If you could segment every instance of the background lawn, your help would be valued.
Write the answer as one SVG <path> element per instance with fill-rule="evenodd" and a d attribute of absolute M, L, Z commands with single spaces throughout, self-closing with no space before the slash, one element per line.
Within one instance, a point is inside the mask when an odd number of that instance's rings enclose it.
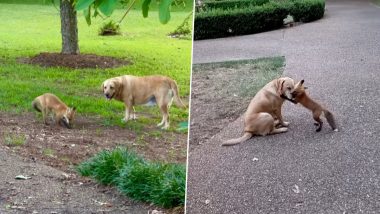
<path fill-rule="evenodd" d="M 187 103 L 190 89 L 191 40 L 181 40 L 170 38 L 167 35 L 180 25 L 193 8 L 189 5 L 185 8 L 174 8 L 171 21 L 166 26 L 159 23 L 157 11 L 151 10 L 148 18 L 143 19 L 140 9 L 132 10 L 121 25 L 122 35 L 109 37 L 98 36 L 99 25 L 107 21 L 100 18 L 93 19 L 92 26 L 87 26 L 81 11 L 78 15 L 79 43 L 81 53 L 89 53 L 126 59 L 132 61 L 131 65 L 113 69 L 87 69 L 45 68 L 32 65 L 20 64 L 17 58 L 34 56 L 42 52 L 60 52 L 61 46 L 60 21 L 58 9 L 51 5 L 21 4 L 5 4 L 0 2 L 0 68 L 0 111 L 16 113 L 32 112 L 31 101 L 37 96 L 47 92 L 53 93 L 60 97 L 66 104 L 76 106 L 81 117 L 99 117 L 104 125 L 112 125 L 129 126 L 121 123 L 124 107 L 122 103 L 115 101 L 108 102 L 104 99 L 100 87 L 104 80 L 112 77 L 126 74 L 135 75 L 145 75 L 160 74 L 168 76 L 176 80 L 179 86 L 181 98 Z M 136 112 L 148 112 L 148 116 L 140 118 L 140 122 L 132 124 L 145 124 L 154 125 L 160 121 L 161 115 L 157 108 L 139 107 Z M 179 109 L 174 104 L 170 111 L 172 128 L 177 126 L 179 121 L 187 121 L 188 115 L 188 110 Z M 118 21 L 125 11 L 120 9 L 115 11 L 111 18 Z"/>

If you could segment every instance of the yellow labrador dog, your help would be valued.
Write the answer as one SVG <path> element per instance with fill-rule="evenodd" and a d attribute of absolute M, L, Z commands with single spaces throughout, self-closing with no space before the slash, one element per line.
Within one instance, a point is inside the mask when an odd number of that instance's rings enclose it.
<path fill-rule="evenodd" d="M 264 86 L 254 97 L 251 101 L 245 114 L 244 123 L 244 135 L 240 138 L 228 140 L 221 145 L 228 146 L 238 144 L 245 141 L 249 139 L 254 135 L 259 135 L 264 136 L 270 134 L 282 133 L 287 131 L 286 127 L 290 124 L 284 121 L 282 117 L 281 110 L 282 105 L 285 100 L 280 96 L 284 96 L 290 98 L 292 97 L 291 92 L 294 88 L 294 80 L 288 77 L 283 77 L 273 80 Z M 284 126 L 281 128 L 277 128 L 278 125 Z"/>
<path fill-rule="evenodd" d="M 176 82 L 168 77 L 156 75 L 152 76 L 139 77 L 130 75 L 125 75 L 105 80 L 102 85 L 103 92 L 108 100 L 115 99 L 124 103 L 126 108 L 123 121 L 126 122 L 130 119 L 136 119 L 136 116 L 133 107 L 137 105 L 149 104 L 157 104 L 162 114 L 162 121 L 156 126 L 162 126 L 163 130 L 169 128 L 169 109 L 173 99 L 178 107 L 187 108 L 182 102 L 179 96 L 178 89 Z"/>

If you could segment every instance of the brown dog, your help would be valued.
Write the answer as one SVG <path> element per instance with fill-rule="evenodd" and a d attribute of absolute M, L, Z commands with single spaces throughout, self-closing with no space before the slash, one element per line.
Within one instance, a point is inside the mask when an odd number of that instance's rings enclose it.
<path fill-rule="evenodd" d="M 187 108 L 182 102 L 179 96 L 178 88 L 176 82 L 168 77 L 155 75 L 156 76 L 150 76 L 140 77 L 129 75 L 125 75 L 105 80 L 102 85 L 103 92 L 107 99 L 111 100 L 113 98 L 124 103 L 126 108 L 123 120 L 125 123 L 130 119 L 136 119 L 133 107 L 139 105 L 147 104 L 147 105 L 156 103 L 160 109 L 162 115 L 162 121 L 156 126 L 162 126 L 163 130 L 169 128 L 169 109 L 172 102 L 173 98 L 177 106 Z M 133 116 L 131 114 L 133 109 Z"/>
<path fill-rule="evenodd" d="M 249 139 L 254 135 L 259 135 L 264 136 L 270 134 L 282 133 L 287 131 L 287 128 L 276 128 L 276 126 L 280 124 L 282 126 L 287 127 L 290 123 L 283 121 L 281 112 L 281 108 L 284 100 L 281 96 L 285 96 L 292 100 L 291 93 L 294 88 L 294 82 L 292 78 L 286 77 L 281 77 L 270 82 L 261 89 L 254 97 L 251 101 L 245 114 L 244 123 L 244 135 L 240 138 L 228 140 L 221 145 L 228 146 L 238 144 L 245 141 Z"/>

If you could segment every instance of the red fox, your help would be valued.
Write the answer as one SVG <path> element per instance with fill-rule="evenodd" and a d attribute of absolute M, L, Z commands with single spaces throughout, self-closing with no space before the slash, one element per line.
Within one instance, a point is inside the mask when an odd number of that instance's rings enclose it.
<path fill-rule="evenodd" d="M 329 124 L 334 131 L 338 131 L 333 114 L 325 108 L 315 101 L 310 98 L 307 94 L 305 90 L 308 88 L 303 85 L 304 81 L 305 80 L 302 80 L 296 84 L 293 91 L 291 93 L 293 99 L 289 101 L 291 101 L 295 103 L 299 103 L 306 108 L 312 111 L 313 115 L 313 119 L 317 122 L 313 124 L 317 126 L 316 132 L 317 132 L 321 131 L 323 123 L 320 117 L 322 113 L 323 112 L 326 119 Z"/>
<path fill-rule="evenodd" d="M 48 125 L 47 121 L 47 117 L 50 113 L 51 114 L 53 115 L 53 119 L 57 125 L 62 125 L 68 128 L 72 128 L 72 123 L 75 115 L 76 109 L 75 107 L 71 108 L 70 108 L 64 103 L 56 96 L 54 94 L 46 93 L 42 95 L 37 97 L 36 97 L 32 103 L 33 108 L 40 112 L 42 112 L 43 119 L 45 124 Z"/>

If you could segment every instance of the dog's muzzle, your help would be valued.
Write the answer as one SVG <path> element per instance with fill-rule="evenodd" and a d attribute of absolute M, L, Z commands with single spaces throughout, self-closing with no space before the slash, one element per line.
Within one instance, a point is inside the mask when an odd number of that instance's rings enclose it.
<path fill-rule="evenodd" d="M 281 98 L 289 101 L 295 104 L 299 103 L 292 98 L 293 99 L 291 99 L 286 96 L 287 95 L 281 94 L 280 96 Z"/>
<path fill-rule="evenodd" d="M 111 100 L 113 98 L 114 94 L 113 95 L 105 94 L 105 97 L 109 100 Z"/>
<path fill-rule="evenodd" d="M 284 96 L 289 99 L 293 99 L 292 93 L 288 91 L 286 91 L 280 96 Z"/>

